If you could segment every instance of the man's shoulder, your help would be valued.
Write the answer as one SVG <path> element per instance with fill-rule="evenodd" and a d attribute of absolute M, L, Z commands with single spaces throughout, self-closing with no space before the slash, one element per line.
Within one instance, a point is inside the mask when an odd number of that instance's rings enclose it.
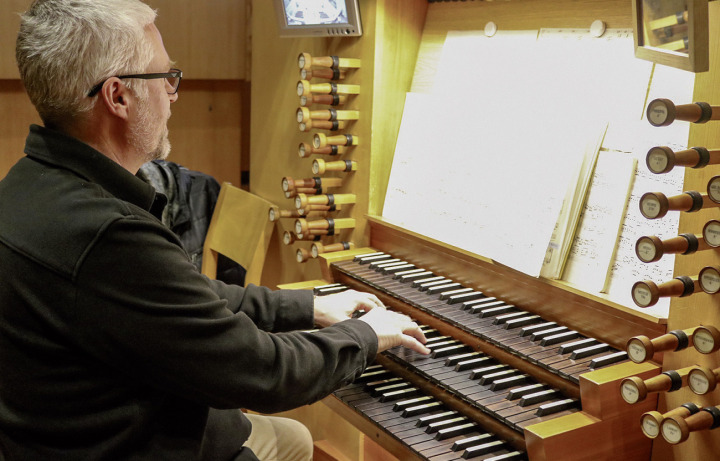
<path fill-rule="evenodd" d="M 0 241 L 26 257 L 30 257 L 45 266 L 66 276 L 72 276 L 81 257 L 112 222 L 122 219 L 153 219 L 150 214 L 138 207 L 115 197 L 100 186 L 64 169 L 48 168 L 29 159 L 25 158 L 16 164 L 0 183 L 0 215 L 4 217 L 0 222 Z"/>

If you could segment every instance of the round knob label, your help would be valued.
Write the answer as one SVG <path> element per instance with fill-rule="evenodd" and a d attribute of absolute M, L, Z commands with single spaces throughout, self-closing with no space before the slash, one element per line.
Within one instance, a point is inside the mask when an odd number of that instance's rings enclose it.
<path fill-rule="evenodd" d="M 709 392 L 710 383 L 705 375 L 701 372 L 693 372 L 691 371 L 689 376 L 688 383 L 692 391 L 699 395 L 703 395 Z"/>
<path fill-rule="evenodd" d="M 714 348 L 714 340 L 711 334 L 707 330 L 699 329 L 694 332 L 692 339 L 694 347 L 700 352 L 707 354 L 712 352 Z"/>
<path fill-rule="evenodd" d="M 654 197 L 650 196 L 645 198 L 641 203 L 641 210 L 644 216 L 649 218 L 653 218 L 657 217 L 660 213 L 660 202 Z"/>
<path fill-rule="evenodd" d="M 632 295 L 634 300 L 639 306 L 646 307 L 650 305 L 651 301 L 651 294 L 649 289 L 644 285 L 639 285 L 633 288 Z"/>
<path fill-rule="evenodd" d="M 668 165 L 668 159 L 666 154 L 661 150 L 654 149 L 647 155 L 647 165 L 652 172 L 656 174 L 664 172 Z"/>
<path fill-rule="evenodd" d="M 716 270 L 710 269 L 702 271 L 700 279 L 700 284 L 703 290 L 709 293 L 717 293 L 720 289 L 720 274 Z"/>
<path fill-rule="evenodd" d="M 656 438 L 660 432 L 660 428 L 656 420 L 650 417 L 643 417 L 641 426 L 643 431 L 648 437 L 652 438 Z"/>
<path fill-rule="evenodd" d="M 636 403 L 639 399 L 639 393 L 637 388 L 632 382 L 628 381 L 621 384 L 621 395 L 624 400 L 628 403 L 632 404 Z"/>
<path fill-rule="evenodd" d="M 649 106 L 648 111 L 648 117 L 650 122 L 654 125 L 661 125 L 665 123 L 668 117 L 668 110 L 666 106 L 663 102 L 657 101 Z"/>
<path fill-rule="evenodd" d="M 643 239 L 638 243 L 637 247 L 637 251 L 638 255 L 643 262 L 647 262 L 651 261 L 655 258 L 656 254 L 656 249 L 654 244 L 648 239 Z"/>
<path fill-rule="evenodd" d="M 671 420 L 665 420 L 661 427 L 663 437 L 670 443 L 674 444 L 679 443 L 682 437 L 682 433 L 677 423 Z"/>
<path fill-rule="evenodd" d="M 645 361 L 647 357 L 647 352 L 643 346 L 634 341 L 629 344 L 627 348 L 627 352 L 629 356 L 633 361 L 637 363 L 641 363 Z"/>
<path fill-rule="evenodd" d="M 703 233 L 704 238 L 708 244 L 714 247 L 720 246 L 720 222 L 716 221 L 710 221 L 705 227 Z"/>

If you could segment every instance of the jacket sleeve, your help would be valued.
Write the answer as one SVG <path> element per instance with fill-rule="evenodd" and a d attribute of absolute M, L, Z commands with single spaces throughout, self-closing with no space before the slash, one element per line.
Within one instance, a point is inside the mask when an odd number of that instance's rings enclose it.
<path fill-rule="evenodd" d="M 145 219 L 129 217 L 109 223 L 86 255 L 76 273 L 76 304 L 58 314 L 73 333 L 72 341 L 97 360 L 110 365 L 121 373 L 160 389 L 219 408 L 245 408 L 266 412 L 281 411 L 318 400 L 358 376 L 377 354 L 377 337 L 368 325 L 358 320 L 348 320 L 316 332 L 299 331 L 279 333 L 267 333 L 312 325 L 312 294 L 303 292 L 272 290 L 262 287 L 232 287 L 211 281 L 197 272 L 165 228 Z"/>

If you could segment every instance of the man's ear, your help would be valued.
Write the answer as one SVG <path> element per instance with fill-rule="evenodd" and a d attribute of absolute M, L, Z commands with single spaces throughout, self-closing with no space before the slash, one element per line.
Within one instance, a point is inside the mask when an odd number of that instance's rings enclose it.
<path fill-rule="evenodd" d="M 109 113 L 122 119 L 127 120 L 129 115 L 129 107 L 131 102 L 130 97 L 132 93 L 124 84 L 121 80 L 115 77 L 111 77 L 105 82 L 100 91 L 99 97 Z"/>

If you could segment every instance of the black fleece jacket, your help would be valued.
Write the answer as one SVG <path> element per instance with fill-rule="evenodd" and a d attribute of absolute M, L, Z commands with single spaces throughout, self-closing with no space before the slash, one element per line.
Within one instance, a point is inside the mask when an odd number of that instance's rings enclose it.
<path fill-rule="evenodd" d="M 377 353 L 377 338 L 368 325 L 358 320 L 348 320 L 316 332 L 290 331 L 313 327 L 312 295 L 305 291 L 288 291 L 226 285 L 200 275 L 174 235 L 159 220 L 165 201 L 153 188 L 89 146 L 61 133 L 32 125 L 23 157 L 0 183 L 0 449 L 9 460 L 209 460 L 254 459 L 254 455 L 242 446 L 250 431 L 249 423 L 236 408 L 276 412 L 316 401 L 359 375 Z"/>

